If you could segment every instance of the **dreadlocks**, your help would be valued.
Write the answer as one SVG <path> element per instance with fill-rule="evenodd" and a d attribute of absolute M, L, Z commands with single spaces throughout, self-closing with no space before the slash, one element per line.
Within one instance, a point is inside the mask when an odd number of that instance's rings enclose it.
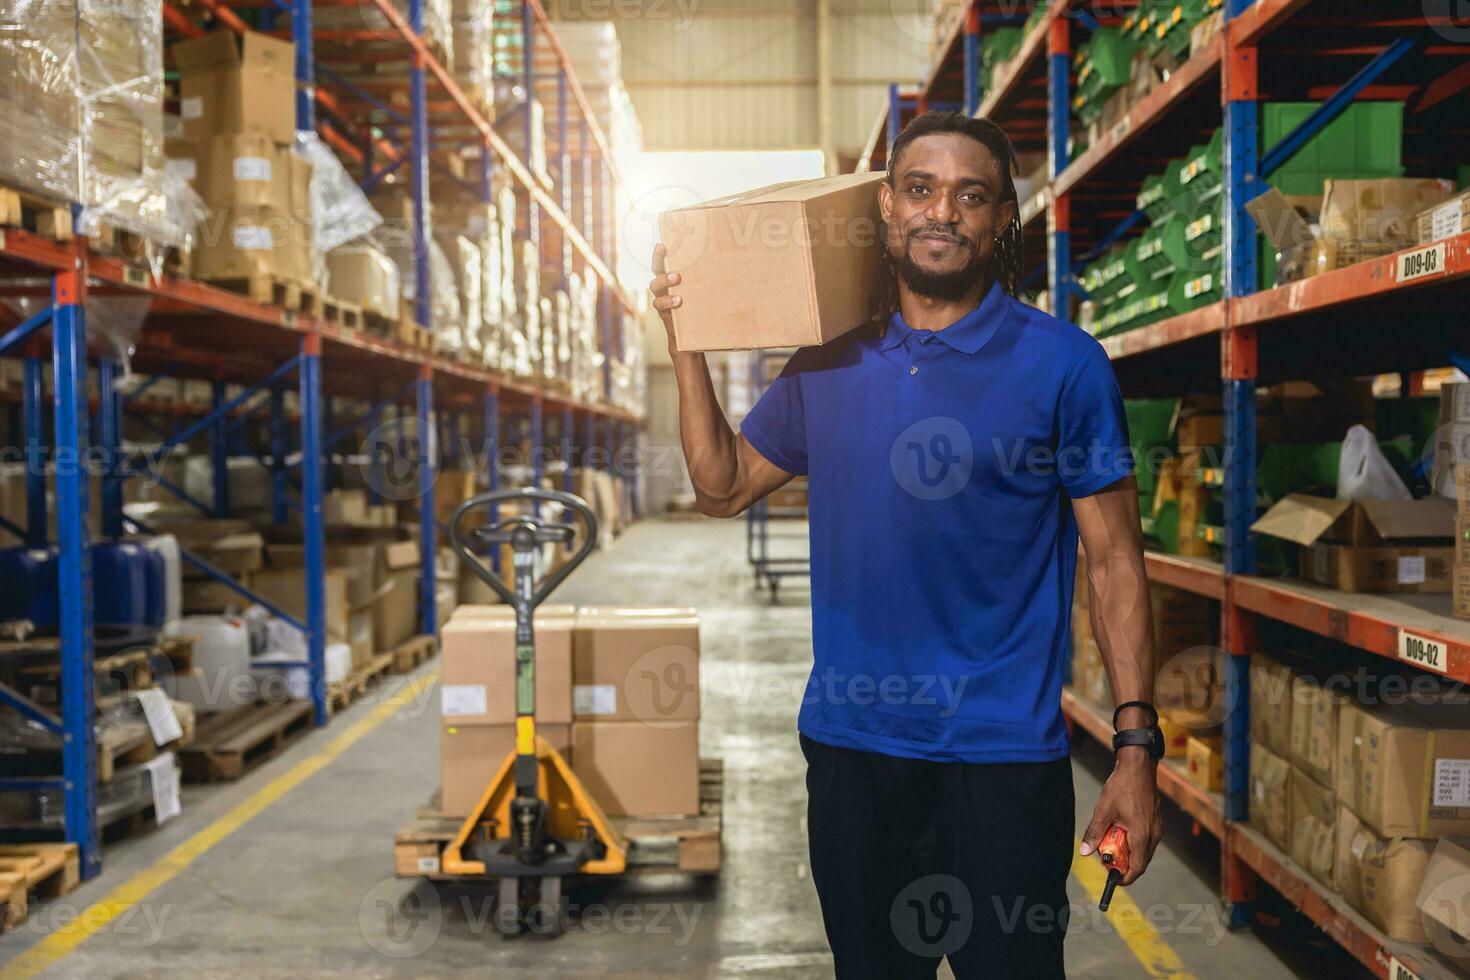
<path fill-rule="evenodd" d="M 995 249 L 986 271 L 1009 294 L 1015 296 L 1022 259 L 1022 245 L 1019 205 L 1014 179 L 1017 168 L 1015 151 L 1008 137 L 1000 127 L 985 118 L 973 118 L 954 111 L 929 111 L 915 118 L 903 129 L 889 150 L 887 182 L 893 187 L 899 162 L 904 152 L 915 139 L 934 134 L 957 133 L 970 137 L 988 149 L 1000 166 L 1003 179 L 1000 200 L 1016 205 L 1015 215 L 996 240 Z M 881 249 L 879 274 L 873 301 L 873 319 L 881 328 L 899 307 L 898 272 L 886 243 Z"/>

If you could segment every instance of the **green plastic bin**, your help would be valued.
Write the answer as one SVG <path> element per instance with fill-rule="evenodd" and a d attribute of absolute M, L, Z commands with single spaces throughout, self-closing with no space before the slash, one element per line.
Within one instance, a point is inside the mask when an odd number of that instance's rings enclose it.
<path fill-rule="evenodd" d="M 1403 177 L 1404 173 L 1402 158 L 1404 105 L 1400 102 L 1369 101 L 1355 102 L 1311 139 L 1266 179 L 1270 184 L 1288 195 L 1320 195 L 1325 179 L 1366 179 Z M 1314 102 L 1271 102 L 1263 104 L 1260 149 L 1263 157 L 1321 104 Z"/>

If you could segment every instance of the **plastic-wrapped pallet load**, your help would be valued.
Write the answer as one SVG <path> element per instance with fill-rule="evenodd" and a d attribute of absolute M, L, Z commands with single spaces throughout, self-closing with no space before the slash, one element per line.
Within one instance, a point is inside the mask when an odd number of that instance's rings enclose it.
<path fill-rule="evenodd" d="M 345 6 L 326 6 L 313 11 L 313 21 L 317 29 L 332 28 L 375 32 L 386 42 L 402 45 L 402 36 L 377 6 L 371 3 L 353 4 Z M 454 70 L 455 60 L 452 0 L 426 0 L 423 5 L 423 35 L 447 69 Z M 407 0 L 395 0 L 394 8 L 406 22 L 409 18 Z"/>
<path fill-rule="evenodd" d="M 129 0 L 104 4 L 90 0 L 3 0 L 0 4 L 0 127 L 7 135 L 0 152 L 0 179 L 15 189 L 62 203 L 82 203 L 81 232 L 95 236 L 104 225 L 140 234 L 151 243 L 187 249 L 192 231 L 189 208 L 173 211 L 164 184 L 161 7 L 157 0 Z"/>
<path fill-rule="evenodd" d="M 313 249 L 314 281 L 326 287 L 326 257 L 333 249 L 367 235 L 382 223 L 382 217 L 371 205 L 355 180 L 349 175 L 336 156 L 315 133 L 298 131 L 296 135 L 296 152 L 311 164 L 309 192 Z"/>

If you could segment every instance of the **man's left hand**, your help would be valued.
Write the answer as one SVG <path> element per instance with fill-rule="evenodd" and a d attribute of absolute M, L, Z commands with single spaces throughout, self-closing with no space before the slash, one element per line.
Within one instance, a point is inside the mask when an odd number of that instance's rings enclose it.
<path fill-rule="evenodd" d="M 1093 853 L 1109 827 L 1115 823 L 1126 831 L 1130 868 L 1128 873 L 1121 881 L 1121 885 L 1130 885 L 1145 872 L 1162 834 L 1161 806 L 1156 784 L 1156 764 L 1142 747 L 1130 746 L 1119 751 L 1113 772 L 1103 786 L 1091 820 L 1083 835 L 1080 853 L 1085 856 Z"/>

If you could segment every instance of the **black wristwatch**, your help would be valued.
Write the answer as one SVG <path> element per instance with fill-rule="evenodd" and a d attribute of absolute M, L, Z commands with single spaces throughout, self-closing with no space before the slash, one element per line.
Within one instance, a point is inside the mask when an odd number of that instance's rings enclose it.
<path fill-rule="evenodd" d="M 1115 754 L 1124 746 L 1143 746 L 1149 755 L 1156 762 L 1162 759 L 1165 753 L 1164 736 L 1158 724 L 1158 711 L 1152 704 L 1140 701 L 1130 701 L 1116 706 L 1113 716 L 1113 726 L 1115 730 L 1113 737 L 1113 747 Z M 1152 715 L 1153 720 L 1147 727 L 1118 730 L 1118 715 L 1127 708 L 1138 708 L 1143 709 Z"/>

